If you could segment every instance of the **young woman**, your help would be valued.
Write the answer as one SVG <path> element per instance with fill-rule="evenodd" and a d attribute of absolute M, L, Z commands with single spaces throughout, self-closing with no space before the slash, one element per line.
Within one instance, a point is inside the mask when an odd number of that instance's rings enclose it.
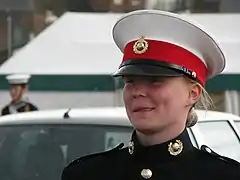
<path fill-rule="evenodd" d="M 224 69 L 225 63 L 224 55 L 218 45 L 212 37 L 196 25 L 183 18 L 178 15 L 165 12 L 149 10 L 142 10 L 129 13 L 120 19 L 115 25 L 113 29 L 113 37 L 115 42 L 124 55 L 121 65 L 114 75 L 123 78 L 125 85 L 123 91 L 123 95 L 126 111 L 130 121 L 135 129 L 132 135 L 132 139 L 129 143 L 128 149 L 120 146 L 110 151 L 91 155 L 83 157 L 74 161 L 64 169 L 62 176 L 62 180 L 98 180 L 102 179 L 127 180 L 152 179 L 155 180 L 165 179 L 170 180 L 182 179 L 187 180 L 206 180 L 217 179 L 240 180 L 240 164 L 236 161 L 219 155 L 215 153 L 207 146 L 203 146 L 200 150 L 193 147 L 187 132 L 186 128 L 194 125 L 197 121 L 197 116 L 193 109 L 202 106 L 206 109 L 211 105 L 211 100 L 204 88 L 207 79 L 218 74 Z"/>

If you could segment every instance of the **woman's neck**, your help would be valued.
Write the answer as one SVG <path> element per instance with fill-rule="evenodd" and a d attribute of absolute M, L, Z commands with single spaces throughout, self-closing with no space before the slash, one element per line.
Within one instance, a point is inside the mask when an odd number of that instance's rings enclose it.
<path fill-rule="evenodd" d="M 156 131 L 152 133 L 141 133 L 141 132 L 136 130 L 137 136 L 141 144 L 145 146 L 149 146 L 157 144 L 160 144 L 170 140 L 173 139 L 178 136 L 183 132 L 185 128 L 185 124 L 182 125 L 176 124 L 172 125 L 170 125 L 167 127 L 162 128 L 162 129 L 157 132 Z"/>

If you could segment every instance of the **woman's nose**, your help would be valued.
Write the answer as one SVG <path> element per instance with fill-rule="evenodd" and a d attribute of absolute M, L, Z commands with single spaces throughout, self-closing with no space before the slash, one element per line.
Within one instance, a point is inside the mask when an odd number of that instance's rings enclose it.
<path fill-rule="evenodd" d="M 138 97 L 145 97 L 146 95 L 147 89 L 147 85 L 145 83 L 137 82 L 139 83 L 134 83 L 133 90 L 132 89 L 132 94 L 135 98 Z"/>

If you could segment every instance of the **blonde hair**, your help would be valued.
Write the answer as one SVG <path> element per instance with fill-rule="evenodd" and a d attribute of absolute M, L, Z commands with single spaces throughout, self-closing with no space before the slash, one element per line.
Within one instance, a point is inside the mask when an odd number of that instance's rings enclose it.
<path fill-rule="evenodd" d="M 197 83 L 202 89 L 202 93 L 200 97 L 196 103 L 190 108 L 186 122 L 186 127 L 190 127 L 194 126 L 197 122 L 198 121 L 198 117 L 196 112 L 195 109 L 202 109 L 207 110 L 211 108 L 214 108 L 214 104 L 210 96 L 205 89 L 201 84 Z M 191 80 L 192 83 L 196 84 L 196 82 Z"/>

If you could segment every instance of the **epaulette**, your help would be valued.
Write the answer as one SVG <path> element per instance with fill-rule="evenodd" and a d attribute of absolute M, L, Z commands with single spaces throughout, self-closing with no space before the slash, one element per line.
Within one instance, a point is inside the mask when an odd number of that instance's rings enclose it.
<path fill-rule="evenodd" d="M 95 157 L 102 155 L 109 155 L 120 150 L 121 150 L 124 145 L 125 144 L 121 143 L 115 147 L 114 148 L 107 151 L 96 153 L 91 154 L 84 156 L 78 158 L 70 162 L 68 165 L 69 166 L 76 164 L 78 164 L 80 161 L 85 160 L 90 158 Z"/>
<path fill-rule="evenodd" d="M 209 147 L 205 145 L 202 145 L 200 149 L 204 152 L 205 152 L 214 157 L 218 159 L 231 164 L 235 166 L 236 167 L 240 168 L 240 163 L 237 161 L 233 159 L 220 155 L 215 152 Z"/>

